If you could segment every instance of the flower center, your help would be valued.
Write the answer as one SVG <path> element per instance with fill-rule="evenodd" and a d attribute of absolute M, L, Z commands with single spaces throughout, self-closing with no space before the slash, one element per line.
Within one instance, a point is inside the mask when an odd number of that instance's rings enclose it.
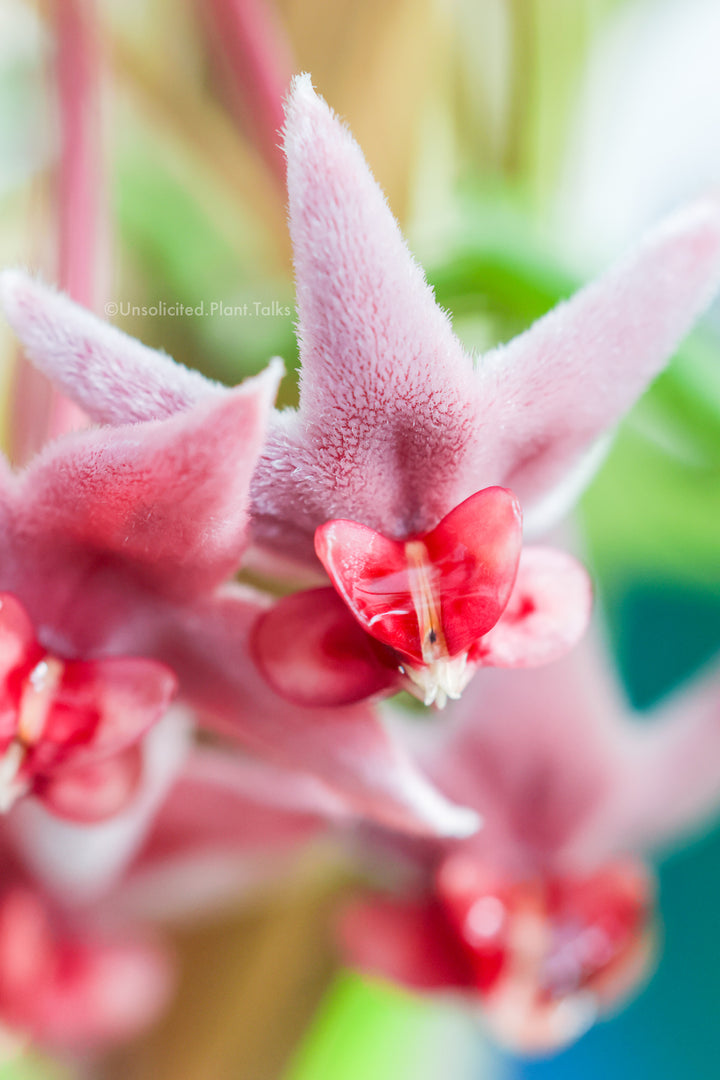
<path fill-rule="evenodd" d="M 19 797 L 27 793 L 29 786 L 29 779 L 20 775 L 28 753 L 43 737 L 52 705 L 63 676 L 64 663 L 56 658 L 46 656 L 33 667 L 23 683 L 18 708 L 16 735 L 10 742 L 5 752 L 0 759 L 0 812 L 5 813 L 10 810 Z"/>
<path fill-rule="evenodd" d="M 408 584 L 417 620 L 423 666 L 414 666 L 405 662 L 400 668 L 419 692 L 426 706 L 433 704 L 443 709 L 448 699 L 459 699 L 473 672 L 467 668 L 467 651 L 455 657 L 450 656 L 443 628 L 441 598 L 435 569 L 425 544 L 419 539 L 405 543 L 405 554 L 408 566 Z"/>
<path fill-rule="evenodd" d="M 498 622 L 509 601 L 517 572 L 521 546 L 521 512 L 513 493 L 501 488 L 486 488 L 465 500 L 428 533 L 396 541 L 354 521 L 334 520 L 319 528 L 315 536 L 316 550 L 335 587 L 357 621 L 369 634 L 398 653 L 398 665 L 413 690 L 428 704 L 444 705 L 448 698 L 458 698 L 472 674 L 466 661 L 471 647 Z"/>
<path fill-rule="evenodd" d="M 465 947 L 490 1019 L 503 1040 L 524 1049 L 556 1048 L 577 1037 L 590 1022 L 641 977 L 648 955 L 650 882 L 644 868 L 635 862 L 619 860 L 584 878 L 537 877 L 523 881 L 504 881 L 470 856 L 456 855 L 445 861 L 438 874 L 438 888 L 445 911 Z"/>

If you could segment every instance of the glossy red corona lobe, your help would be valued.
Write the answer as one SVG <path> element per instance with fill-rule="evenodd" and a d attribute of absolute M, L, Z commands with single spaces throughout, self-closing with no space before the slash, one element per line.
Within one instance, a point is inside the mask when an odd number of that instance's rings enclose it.
<path fill-rule="evenodd" d="M 147 659 L 119 657 L 93 660 L 64 660 L 46 651 L 36 639 L 31 622 L 19 601 L 9 594 L 0 594 L 0 810 L 8 810 L 19 797 L 32 794 L 44 801 L 56 814 L 77 820 L 97 821 L 116 812 L 131 796 L 139 778 L 141 764 L 138 741 L 145 732 L 165 711 L 175 690 L 175 676 L 164 665 Z"/>
<path fill-rule="evenodd" d="M 403 540 L 390 539 L 364 525 L 348 520 L 331 520 L 316 531 L 316 550 L 334 586 L 285 597 L 259 619 L 254 634 L 254 659 L 275 691 L 297 703 L 310 706 L 346 704 L 405 688 L 425 702 L 442 707 L 448 698 L 458 698 L 478 666 L 528 666 L 550 662 L 570 648 L 585 630 L 591 607 L 591 591 L 585 570 L 569 556 L 551 549 L 531 548 L 521 552 L 521 511 L 512 492 L 495 486 L 476 493 L 451 511 L 432 531 Z"/>
<path fill-rule="evenodd" d="M 429 653 L 442 651 L 448 659 L 460 655 L 495 625 L 507 605 L 516 576 L 521 548 L 522 518 L 519 504 L 510 491 L 495 486 L 478 492 L 456 507 L 431 532 L 399 541 L 389 539 L 369 528 L 351 521 L 337 520 L 326 523 L 315 532 L 315 549 L 333 583 L 362 627 L 371 635 L 395 650 L 414 664 L 426 664 Z"/>

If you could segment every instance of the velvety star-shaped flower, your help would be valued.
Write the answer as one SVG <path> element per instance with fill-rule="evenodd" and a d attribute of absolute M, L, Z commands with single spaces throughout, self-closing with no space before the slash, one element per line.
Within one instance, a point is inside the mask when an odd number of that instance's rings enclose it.
<path fill-rule="evenodd" d="M 0 505 L 4 533 L 0 545 L 0 628 L 5 640 L 0 729 L 0 783 L 6 809 L 21 795 L 32 794 L 65 818 L 96 819 L 119 811 L 135 790 L 141 770 L 139 739 L 165 710 L 179 677 L 181 695 L 196 708 L 203 720 L 260 753 L 318 776 L 352 812 L 409 829 L 464 833 L 477 826 L 476 814 L 451 806 L 432 789 L 385 730 L 371 707 L 318 711 L 294 706 L 277 697 L 260 675 L 251 657 L 251 633 L 270 602 L 261 593 L 226 582 L 236 571 L 247 542 L 249 482 L 263 438 L 280 370 L 277 365 L 237 389 L 207 394 L 195 404 L 162 419 L 78 433 L 57 441 L 16 477 L 5 467 Z M 25 297 L 32 304 L 36 286 Z"/>
<path fill-rule="evenodd" d="M 457 843 L 388 843 L 393 856 L 386 882 L 388 894 L 368 898 L 349 909 L 342 928 L 348 958 L 366 970 L 421 991 L 451 991 L 480 1006 L 498 1039 L 525 1054 L 552 1051 L 578 1037 L 596 1018 L 635 989 L 647 974 L 653 952 L 653 877 L 645 861 L 647 852 L 700 825 L 720 804 L 720 682 L 716 674 L 683 691 L 639 724 L 615 685 L 597 642 L 582 643 L 569 657 L 537 671 L 487 673 L 450 712 L 452 735 L 419 750 L 442 789 L 471 806 L 482 808 L 484 826 L 473 838 Z M 376 873 L 389 840 L 370 840 Z"/>
<path fill-rule="evenodd" d="M 269 612 L 253 635 L 252 650 L 265 676 L 280 693 L 305 706 L 346 703 L 403 686 L 430 703 L 458 696 L 477 666 L 538 664 L 556 658 L 578 638 L 587 618 L 590 591 L 578 565 L 558 552 L 520 548 L 521 509 L 532 531 L 557 517 L 592 471 L 604 438 L 654 376 L 715 291 L 720 277 L 720 207 L 710 200 L 692 206 L 657 228 L 635 252 L 511 343 L 477 360 L 466 353 L 432 294 L 354 140 L 302 75 L 294 83 L 287 107 L 285 142 L 302 367 L 299 409 L 276 413 L 252 481 L 252 536 L 256 545 L 296 564 L 327 572 L 333 587 L 296 595 Z M 13 274 L 3 282 L 5 308 L 30 357 L 96 420 L 111 424 L 165 417 L 228 391 L 110 329 L 61 298 Z"/>

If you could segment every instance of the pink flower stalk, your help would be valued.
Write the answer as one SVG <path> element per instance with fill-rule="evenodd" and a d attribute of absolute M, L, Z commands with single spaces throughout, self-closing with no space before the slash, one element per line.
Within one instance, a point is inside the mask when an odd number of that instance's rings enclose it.
<path fill-rule="evenodd" d="M 197 5 L 199 13 L 206 25 L 214 56 L 219 65 L 229 93 L 230 102 L 243 126 L 247 128 L 264 159 L 281 186 L 284 182 L 284 166 L 280 144 L 282 127 L 284 122 L 283 103 L 293 69 L 290 46 L 281 26 L 279 16 L 271 0 L 205 0 Z"/>
<path fill-rule="evenodd" d="M 55 185 L 57 227 L 55 272 L 58 285 L 78 302 L 94 309 L 98 300 L 99 284 L 103 278 L 106 239 L 103 235 L 104 214 L 103 153 L 100 121 L 102 68 L 95 0 L 52 0 L 51 9 L 55 46 L 53 69 L 58 113 L 59 143 Z M 88 419 L 71 401 L 49 385 L 44 378 L 21 361 L 15 376 L 14 409 L 11 418 L 11 444 L 15 459 L 25 463 L 50 438 L 85 425 Z"/>
<path fill-rule="evenodd" d="M 312 777 L 239 756 L 228 749 L 195 748 L 183 766 L 123 878 L 107 894 L 113 917 L 163 921 L 195 919 L 210 910 L 271 885 L 287 872 L 290 861 L 316 838 L 328 835 L 331 830 L 346 826 L 351 819 L 343 802 Z"/>
<path fill-rule="evenodd" d="M 58 280 L 60 287 L 78 302 L 92 308 L 97 300 L 97 257 L 100 239 L 100 206 L 103 191 L 99 93 L 101 73 L 99 36 L 95 0 L 54 0 L 54 15 L 57 53 L 56 64 L 61 145 L 58 184 L 59 254 Z"/>
<path fill-rule="evenodd" d="M 257 661 L 274 689 L 302 706 L 344 704 L 405 685 L 427 702 L 458 696 L 477 665 L 533 665 L 557 657 L 577 639 L 586 622 L 590 594 L 577 564 L 561 554 L 528 549 L 519 557 L 519 503 L 534 529 L 557 518 L 588 477 L 604 437 L 644 389 L 712 296 L 720 279 L 720 206 L 709 200 L 689 207 L 656 229 L 635 252 L 513 342 L 476 361 L 463 350 L 414 261 L 356 143 L 303 76 L 296 79 L 288 102 L 285 135 L 291 232 L 295 257 L 302 370 L 299 410 L 276 413 L 252 481 L 252 537 L 258 547 L 317 571 L 323 563 L 334 587 L 283 600 L 258 626 L 251 643 Z M 96 419 L 109 424 L 167 416 L 221 390 L 202 378 L 102 327 L 65 302 L 17 280 L 5 290 L 7 314 L 34 361 Z"/>
<path fill-rule="evenodd" d="M 646 977 L 653 950 L 653 881 L 643 853 L 701 822 L 720 805 L 720 686 L 716 675 L 658 710 L 652 722 L 636 723 L 606 671 L 599 651 L 591 643 L 580 646 L 570 657 L 537 671 L 489 674 L 449 711 L 453 735 L 423 751 L 440 786 L 458 800 L 482 809 L 485 826 L 470 840 L 412 845 L 387 838 L 374 845 L 375 869 L 385 846 L 393 856 L 390 895 L 372 895 L 348 910 L 341 928 L 348 958 L 364 969 L 420 991 L 451 991 L 479 1007 L 497 1038 L 520 1053 L 552 1052 L 578 1037 L 600 1015 L 616 1005 Z"/>

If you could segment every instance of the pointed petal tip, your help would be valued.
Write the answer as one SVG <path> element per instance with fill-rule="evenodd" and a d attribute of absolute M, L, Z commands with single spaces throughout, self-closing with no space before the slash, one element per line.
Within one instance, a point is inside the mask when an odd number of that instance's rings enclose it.
<path fill-rule="evenodd" d="M 280 357 L 272 357 L 265 368 L 259 373 L 244 380 L 236 389 L 244 389 L 245 393 L 250 392 L 257 388 L 267 399 L 268 408 L 273 405 L 281 382 L 286 372 L 285 364 Z"/>
<path fill-rule="evenodd" d="M 689 255 L 695 260 L 706 261 L 713 265 L 715 271 L 708 283 L 708 300 L 716 290 L 720 273 L 720 190 L 716 193 L 708 193 L 702 197 L 679 208 L 661 221 L 649 238 L 651 242 L 676 240 L 678 244 L 686 243 L 690 245 Z"/>
<path fill-rule="evenodd" d="M 289 106 L 298 100 L 304 98 L 307 100 L 317 100 L 319 97 L 314 88 L 312 81 L 312 75 L 308 72 L 303 72 L 294 76 L 291 80 L 290 87 L 287 99 Z"/>
<path fill-rule="evenodd" d="M 310 72 L 303 72 L 293 77 L 285 102 L 286 134 L 288 126 L 293 124 L 302 115 L 306 115 L 313 111 L 330 115 L 334 115 L 332 110 L 325 100 L 315 89 Z"/>
<path fill-rule="evenodd" d="M 309 139 L 315 140 L 320 133 L 318 125 L 328 124 L 334 129 L 339 128 L 350 141 L 355 142 L 350 131 L 322 96 L 314 88 L 311 75 L 306 72 L 293 77 L 285 104 L 284 149 L 287 156 L 290 152 L 290 144 L 296 141 L 304 142 Z"/>
<path fill-rule="evenodd" d="M 45 289 L 53 291 L 49 286 L 44 286 L 42 282 L 27 271 L 18 267 L 11 267 L 0 271 L 0 303 L 8 321 L 15 328 L 17 319 L 21 316 L 22 308 L 38 289 Z"/>

